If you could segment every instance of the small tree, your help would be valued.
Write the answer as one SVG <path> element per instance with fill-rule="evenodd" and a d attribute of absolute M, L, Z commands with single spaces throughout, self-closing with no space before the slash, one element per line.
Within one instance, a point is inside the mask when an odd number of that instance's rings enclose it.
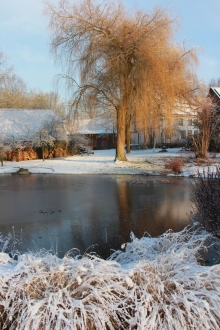
<path fill-rule="evenodd" d="M 193 145 L 195 154 L 197 158 L 207 158 L 207 154 L 209 147 L 210 140 L 213 135 L 220 124 L 220 115 L 218 115 L 216 105 L 211 98 L 207 97 L 203 97 L 197 101 L 197 118 L 195 122 L 195 127 L 198 128 L 198 133 L 192 136 Z"/>
<path fill-rule="evenodd" d="M 1 88 L 1 91 L 4 86 L 5 82 L 12 71 L 13 73 L 13 67 L 9 66 L 8 65 L 7 61 L 7 57 L 0 49 L 0 90 Z"/>
<path fill-rule="evenodd" d="M 67 133 L 62 120 L 57 118 L 51 117 L 51 118 L 45 121 L 44 122 L 42 128 L 43 126 L 43 129 L 47 130 L 48 134 L 53 138 L 54 138 L 54 143 L 59 141 L 63 144 L 65 145 L 65 154 L 66 154 L 68 143 L 68 138 Z"/>
<path fill-rule="evenodd" d="M 17 136 L 14 134 L 7 134 L 7 135 L 5 138 L 5 149 L 6 147 L 7 151 L 10 151 L 14 153 L 16 157 L 16 161 L 19 161 L 19 151 L 24 149 L 29 146 L 30 142 L 30 140 L 26 137 L 28 136 Z"/>
<path fill-rule="evenodd" d="M 220 203 L 219 205 L 220 197 L 220 167 L 216 167 L 216 172 L 212 172 L 209 170 L 207 174 L 203 173 L 204 174 L 199 174 L 199 178 L 193 182 L 192 197 L 191 199 L 195 206 L 190 214 L 190 218 L 193 223 L 198 223 L 208 231 L 220 239 Z"/>
<path fill-rule="evenodd" d="M 33 134 L 32 139 L 32 146 L 36 148 L 41 148 L 42 152 L 42 158 L 44 162 L 44 154 L 45 148 L 49 147 L 53 147 L 54 145 L 55 138 L 50 135 L 47 129 L 43 128 L 41 128 L 41 129 Z"/>
<path fill-rule="evenodd" d="M 1 135 L 3 136 L 0 136 L 0 158 L 1 166 L 5 165 L 3 164 L 4 154 L 8 151 L 10 150 L 9 145 L 6 144 L 6 140 L 5 136 Z"/>
<path fill-rule="evenodd" d="M 216 79 L 213 78 L 210 80 L 209 87 L 220 87 L 220 78 Z"/>
<path fill-rule="evenodd" d="M 91 142 L 91 140 L 87 137 L 84 135 L 76 134 L 74 134 L 70 136 L 69 141 L 70 145 L 73 149 L 76 152 L 80 150 L 80 149 L 86 147 L 84 146 L 89 146 L 89 145 Z"/>
<path fill-rule="evenodd" d="M 23 109 L 23 108 L 30 109 L 53 109 L 55 113 L 61 116 L 65 116 L 65 104 L 61 99 L 57 92 L 46 93 L 40 90 L 29 89 L 23 79 L 14 73 L 13 67 L 8 65 L 7 57 L 0 49 L 0 108 L 10 108 Z"/>

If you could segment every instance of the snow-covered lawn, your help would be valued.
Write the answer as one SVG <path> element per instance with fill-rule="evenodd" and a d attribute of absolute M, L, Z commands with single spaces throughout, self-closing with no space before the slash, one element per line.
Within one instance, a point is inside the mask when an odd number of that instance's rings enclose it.
<path fill-rule="evenodd" d="M 165 153 L 158 152 L 162 149 L 156 149 L 155 152 L 151 149 L 138 151 L 133 151 L 127 155 L 129 162 L 114 162 L 115 151 L 114 149 L 106 150 L 100 150 L 94 151 L 94 154 L 88 155 L 84 155 L 62 158 L 48 159 L 44 161 L 40 160 L 13 162 L 4 162 L 4 166 L 0 168 L 0 173 L 11 173 L 15 172 L 20 168 L 28 169 L 32 173 L 77 174 L 90 174 L 94 173 L 103 174 L 141 174 L 145 173 L 152 174 L 172 174 L 170 170 L 165 170 L 164 164 L 174 158 L 182 159 L 193 157 L 193 152 L 184 152 L 179 148 L 173 148 L 171 149 L 166 149 L 169 151 Z M 192 159 L 192 161 L 187 163 L 183 166 L 181 176 L 186 176 L 195 175 L 198 170 L 203 172 L 204 166 L 195 166 Z M 220 154 L 216 154 L 216 160 L 212 160 L 218 164 L 220 161 Z"/>

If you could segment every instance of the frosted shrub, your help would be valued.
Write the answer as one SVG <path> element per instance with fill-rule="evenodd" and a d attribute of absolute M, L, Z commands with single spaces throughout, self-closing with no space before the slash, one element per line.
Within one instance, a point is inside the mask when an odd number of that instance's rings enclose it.
<path fill-rule="evenodd" d="M 220 239 L 220 168 L 219 166 L 215 168 L 209 168 L 208 171 L 202 173 L 198 173 L 198 178 L 193 182 L 192 197 L 192 202 L 194 203 L 195 207 L 191 213 L 190 217 L 192 222 L 197 223 L 203 227 L 209 232 Z"/>
<path fill-rule="evenodd" d="M 3 237 L 3 236 L 0 232 L 0 253 L 5 252 L 5 251 L 7 248 L 10 238 L 8 237 Z"/>
<path fill-rule="evenodd" d="M 108 261 L 87 255 L 81 258 L 74 258 L 66 257 L 60 259 L 43 251 L 37 255 L 31 254 L 25 254 L 18 257 L 18 261 L 12 260 L 4 254 L 0 254 L 0 328 L 15 329 L 43 329 L 47 330 L 56 329 L 98 330 L 111 329 L 149 329 L 154 330 L 175 329 L 220 329 L 220 265 L 209 267 L 202 266 L 197 260 L 201 250 L 210 236 L 207 232 L 198 232 L 194 233 L 188 229 L 178 233 L 168 232 L 157 238 L 144 237 L 139 240 L 132 235 L 132 242 L 127 244 L 125 252 L 119 251 L 115 252 Z"/>
<path fill-rule="evenodd" d="M 22 230 L 17 236 L 15 233 L 14 227 L 12 227 L 12 233 L 9 233 L 5 238 L 0 232 L 0 253 L 3 252 L 9 253 L 11 257 L 15 258 L 14 257 L 21 253 L 22 241 Z"/>
<path fill-rule="evenodd" d="M 173 160 L 165 164 L 165 169 L 170 169 L 172 170 L 174 174 L 179 174 L 181 172 L 181 168 L 183 165 L 183 160 L 177 159 L 175 160 Z"/>

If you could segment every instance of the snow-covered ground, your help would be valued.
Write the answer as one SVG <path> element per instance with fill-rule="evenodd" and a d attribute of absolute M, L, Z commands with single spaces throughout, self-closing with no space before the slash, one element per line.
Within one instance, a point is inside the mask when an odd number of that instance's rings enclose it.
<path fill-rule="evenodd" d="M 195 166 L 193 159 L 193 152 L 185 152 L 178 148 L 174 148 L 170 149 L 166 149 L 169 151 L 164 153 L 158 152 L 162 149 L 156 149 L 154 152 L 152 149 L 137 151 L 133 151 L 127 155 L 128 162 L 114 162 L 115 151 L 114 149 L 106 150 L 100 150 L 94 151 L 94 154 L 86 155 L 82 155 L 63 158 L 47 159 L 44 161 L 40 160 L 13 162 L 4 162 L 4 166 L 0 168 L 0 174 L 16 172 L 19 168 L 23 168 L 27 169 L 32 173 L 70 174 L 126 174 L 142 174 L 146 173 L 155 175 L 160 174 L 164 174 L 173 175 L 170 170 L 165 170 L 164 164 L 175 158 L 182 160 L 186 158 L 191 159 L 191 161 L 186 162 L 182 168 L 180 176 L 189 176 L 196 175 L 198 171 L 202 172 L 207 165 L 199 166 Z M 220 154 L 217 154 L 215 159 L 212 160 L 212 166 L 214 166 L 220 162 Z"/>

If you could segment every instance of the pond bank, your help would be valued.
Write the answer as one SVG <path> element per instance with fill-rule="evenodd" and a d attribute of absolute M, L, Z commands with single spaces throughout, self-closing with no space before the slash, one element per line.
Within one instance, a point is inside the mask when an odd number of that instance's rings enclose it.
<path fill-rule="evenodd" d="M 134 175 L 138 174 L 151 175 L 173 176 L 174 174 L 172 170 L 166 168 L 166 164 L 173 160 L 177 160 L 182 163 L 180 175 L 179 173 L 178 176 L 187 177 L 192 177 L 197 175 L 198 171 L 202 172 L 209 166 L 215 166 L 220 164 L 220 154 L 216 154 L 216 158 L 210 158 L 208 163 L 194 163 L 194 152 L 185 152 L 178 148 L 172 148 L 166 153 L 160 153 L 161 148 L 154 151 L 151 149 L 137 151 L 133 151 L 129 154 L 127 154 L 128 162 L 124 162 L 114 161 L 115 151 L 114 149 L 106 150 L 96 150 L 92 155 L 84 155 L 61 158 L 48 159 L 44 161 L 40 160 L 13 162 L 4 162 L 4 166 L 0 167 L 0 174 L 16 173 L 21 168 L 27 169 L 30 173 L 53 174 L 119 174 Z"/>

